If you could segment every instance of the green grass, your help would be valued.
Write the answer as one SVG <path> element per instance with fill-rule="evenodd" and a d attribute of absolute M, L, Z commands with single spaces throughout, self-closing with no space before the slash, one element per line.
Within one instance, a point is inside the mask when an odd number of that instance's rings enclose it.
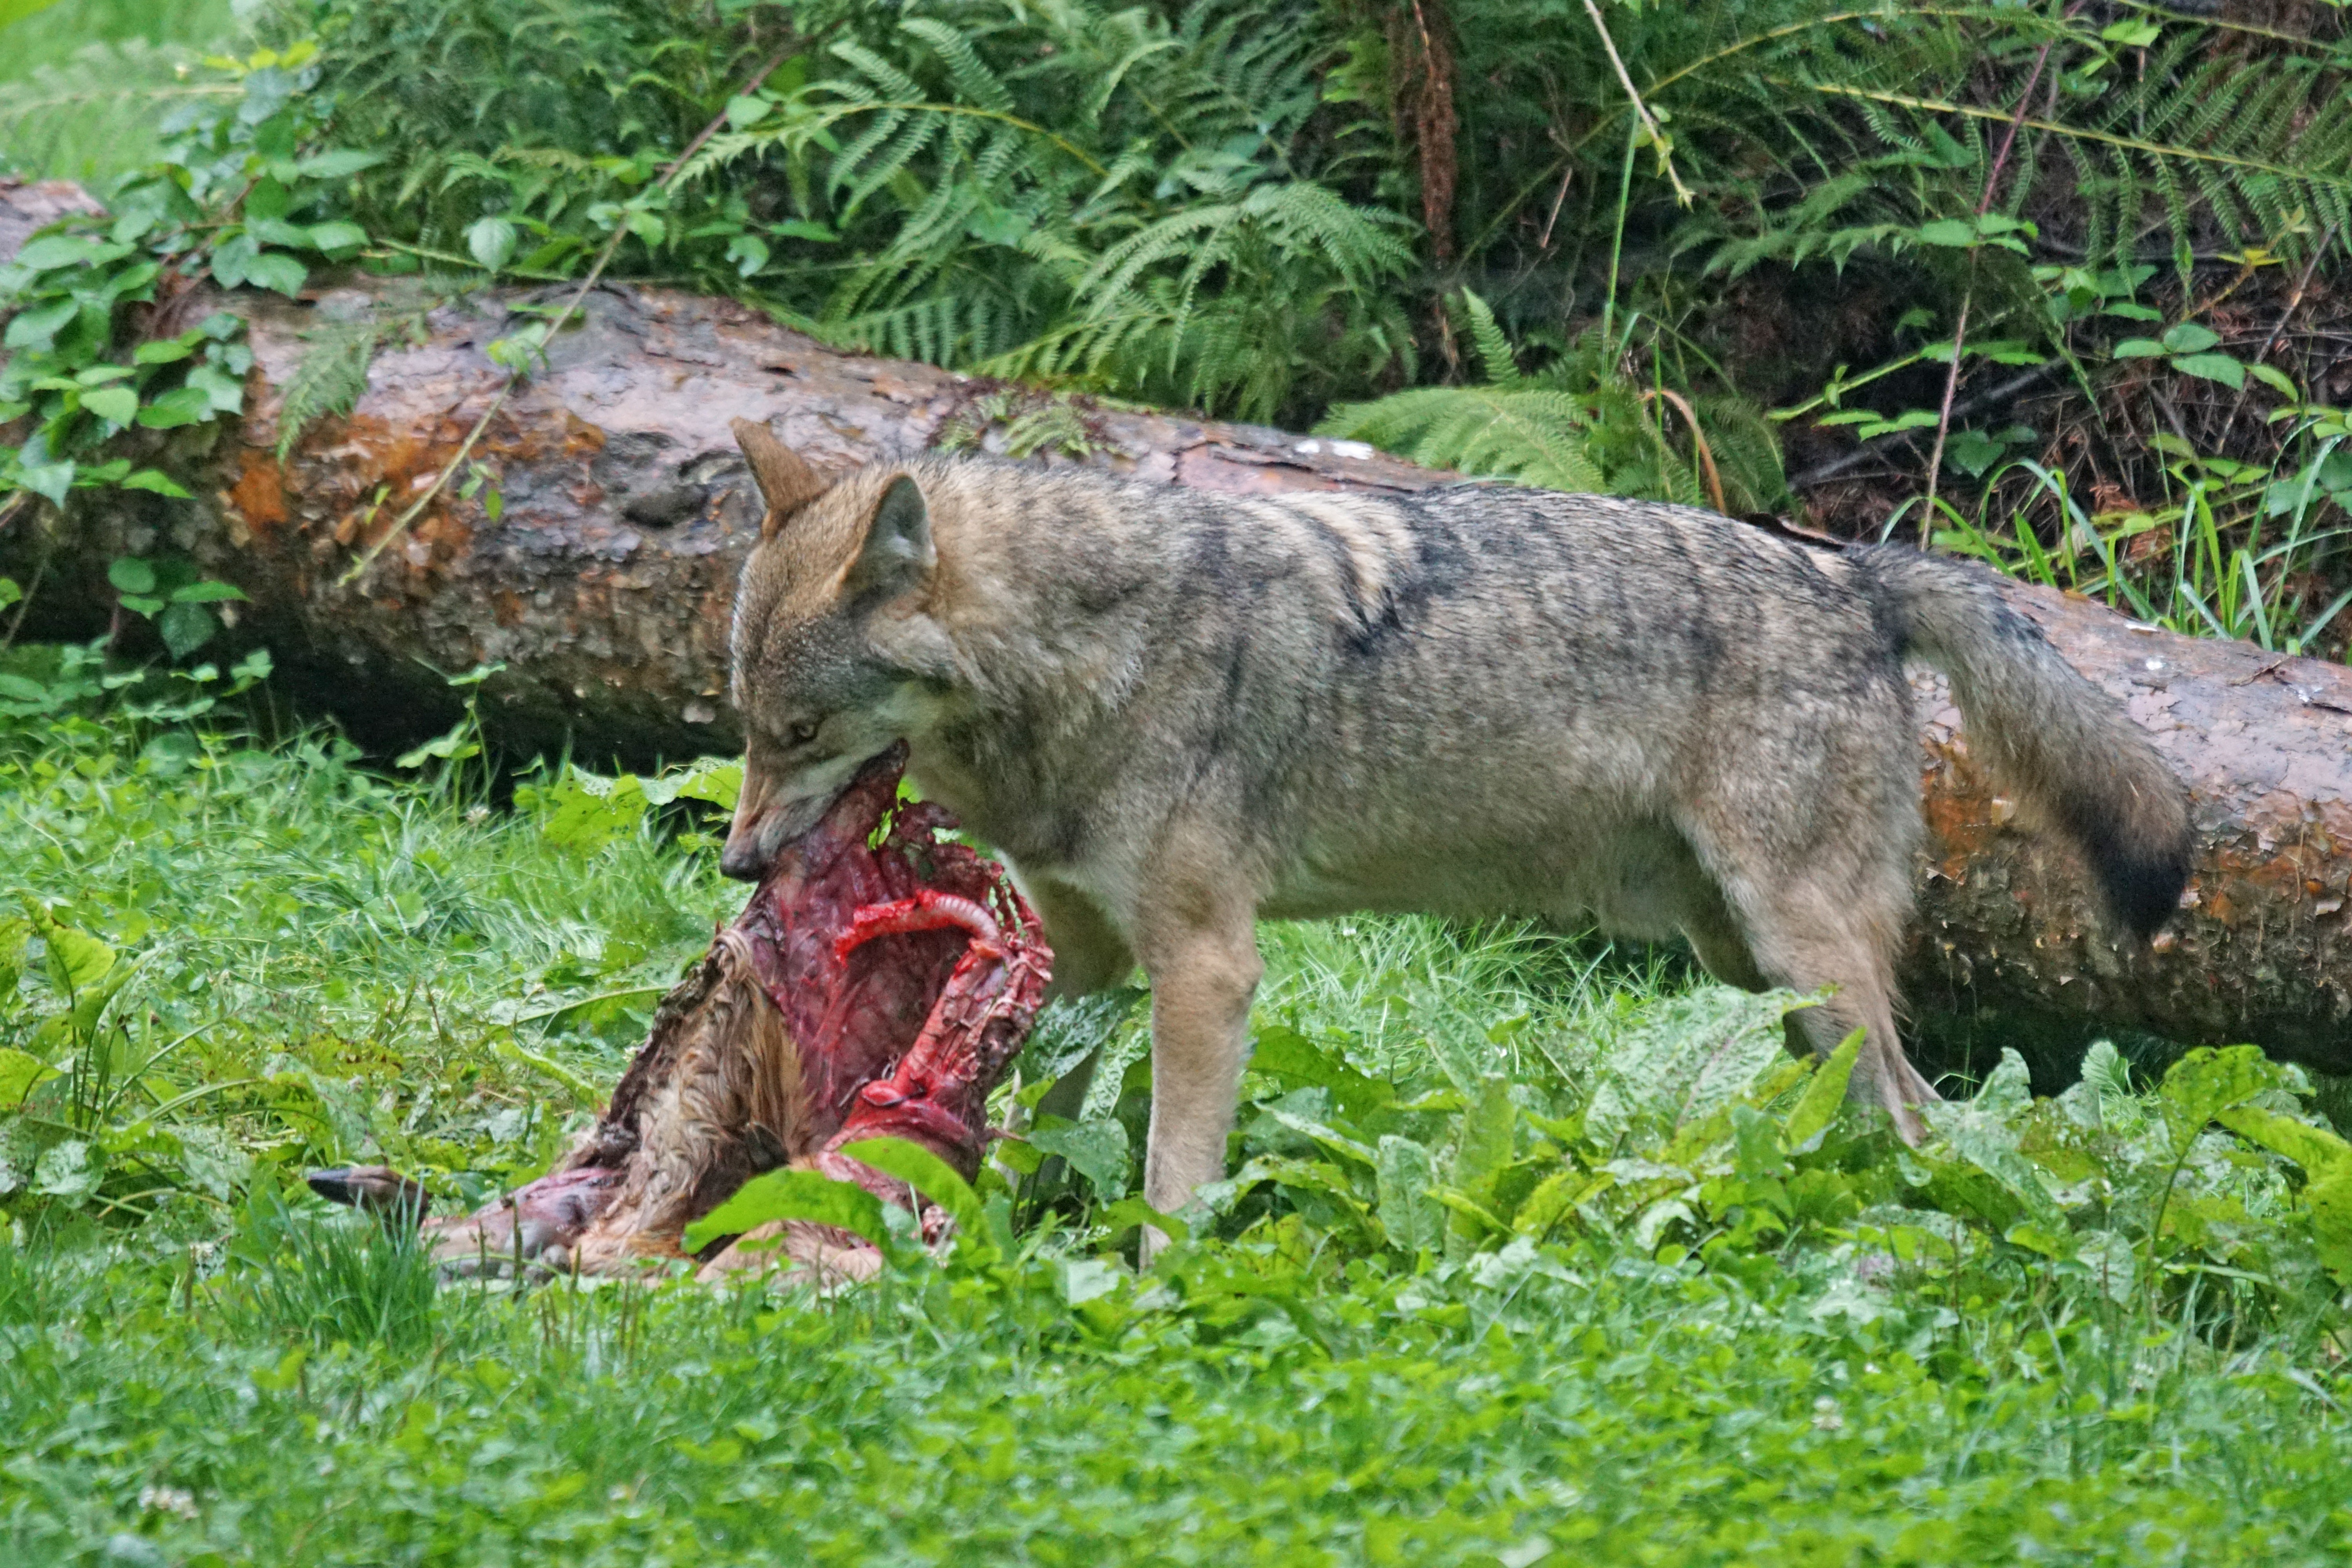
<path fill-rule="evenodd" d="M 267 745 L 177 721 L 152 687 L 136 708 L 0 721 L 0 893 L 41 910 L 0 935 L 0 1046 L 105 1079 L 80 1112 L 53 1079 L 0 1136 L 0 1562 L 14 1563 L 2326 1563 L 2352 1549 L 2339 1303 L 2291 1166 L 2205 1127 L 2203 1100 L 2169 1166 L 2162 1099 L 2127 1089 L 1950 1124 L 1955 1148 L 1908 1162 L 1865 1124 L 1802 1131 L 1808 1078 L 1778 1067 L 1713 1120 L 1639 1100 L 1690 1038 L 1777 1053 L 1778 1008 L 1694 984 L 1681 963 L 1536 931 L 1383 919 L 1267 928 L 1257 1063 L 1234 1155 L 1253 1172 L 1214 1226 L 1139 1280 L 1119 1262 L 1101 1198 L 1028 1199 L 1010 1258 L 901 1253 L 880 1284 L 830 1300 L 688 1284 L 436 1289 L 424 1260 L 292 1183 L 305 1164 L 383 1156 L 473 1195 L 542 1169 L 639 1037 L 652 998 L 740 898 L 676 816 L 614 808 L 545 778 L 512 809 L 486 807 L 478 781 L 383 779 L 317 734 Z M 1997 1191 L 2000 1138 L 2048 1169 L 2080 1156 L 2114 1223 L 2064 1196 L 2038 1222 Z M 1505 1230 L 1353 1166 L 1345 1144 L 1421 1156 Z M 1539 1176 L 1615 1183 L 1538 1226 Z M 2091 1268 L 2114 1242 L 2162 1266 L 2120 1290 Z M 1132 1067 L 1110 1114 L 1139 1134 L 1148 1073 Z M 110 998 L 79 1026 L 53 960 L 73 951 L 83 1000 Z M 2272 1076 L 2242 1101 L 2293 1109 L 2292 1080 Z M 1697 1188 L 1654 1173 L 1677 1159 L 1717 1173 Z M 1627 1131 L 1592 1143 L 1609 1093 Z M 1500 1125 L 1501 1150 L 1479 1163 L 1477 1127 Z M 71 931 L 115 952 L 103 976 Z"/>

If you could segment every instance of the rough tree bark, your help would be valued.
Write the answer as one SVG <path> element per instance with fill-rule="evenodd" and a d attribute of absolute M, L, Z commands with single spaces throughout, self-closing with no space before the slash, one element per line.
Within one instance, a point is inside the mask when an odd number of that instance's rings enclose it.
<path fill-rule="evenodd" d="M 482 484 L 447 487 L 401 538 L 383 541 L 392 521 L 450 460 L 504 378 L 484 350 L 547 295 L 512 292 L 439 303 L 401 287 L 354 282 L 296 302 L 246 295 L 180 306 L 182 317 L 229 308 L 248 320 L 257 364 L 241 425 L 175 433 L 153 452 L 197 493 L 190 503 L 125 493 L 89 494 L 62 517 L 22 517 L 0 529 L 0 573 L 40 584 L 26 635 L 92 636 L 108 623 L 107 562 L 122 552 L 176 549 L 252 595 L 235 637 L 269 646 L 290 684 L 374 744 L 393 744 L 446 723 L 456 706 L 440 674 L 502 661 L 486 689 L 485 721 L 505 743 L 632 761 L 733 749 L 740 741 L 724 695 L 730 588 L 758 521 L 750 479 L 727 429 L 734 416 L 766 421 L 814 463 L 845 466 L 962 438 L 999 450 L 1051 437 L 1047 460 L 1084 460 L 1192 488 L 1226 491 L 1423 488 L 1450 480 L 1347 443 L 1064 400 L 917 365 L 837 353 L 731 302 L 625 287 L 603 288 L 474 449 Z M 2146 952 L 2118 946 L 2067 852 L 2006 828 L 2010 810 L 1972 765 L 1940 681 L 1922 677 L 1923 764 L 1932 848 L 1922 868 L 1922 920 L 1904 979 L 1931 1056 L 2026 1043 L 2054 1065 L 2095 1031 L 2136 1030 L 2183 1043 L 2252 1040 L 2329 1071 L 2352 1068 L 2352 670 L 2139 627 L 2100 607 L 2020 585 L 2010 592 L 2080 669 L 2126 703 L 2193 789 L 2202 856 L 2181 918 Z M 285 391 L 323 323 L 365 315 L 390 333 L 350 415 L 316 420 L 278 460 Z M 381 542 L 374 563 L 346 585 L 353 563 Z"/>

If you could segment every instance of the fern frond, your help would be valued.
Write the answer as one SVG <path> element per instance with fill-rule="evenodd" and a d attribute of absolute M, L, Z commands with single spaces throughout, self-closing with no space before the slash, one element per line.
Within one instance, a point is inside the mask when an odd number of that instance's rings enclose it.
<path fill-rule="evenodd" d="M 310 345 L 286 387 L 279 408 L 277 458 L 282 464 L 296 447 L 306 427 L 319 417 L 348 415 L 367 388 L 369 368 L 386 331 L 383 324 L 373 317 L 363 316 L 349 320 L 331 321 L 308 335 Z"/>
<path fill-rule="evenodd" d="M 1503 479 L 1539 488 L 1573 492 L 1605 492 L 1610 485 L 1588 447 L 1589 416 L 1578 398 L 1553 389 L 1485 386 L 1414 389 L 1370 403 L 1340 405 L 1318 427 L 1318 433 L 1367 443 L 1426 466 L 1454 469 L 1475 477 Z"/>
<path fill-rule="evenodd" d="M 20 79 L 0 84 L 0 162 L 32 177 L 71 179 L 96 189 L 119 173 L 148 161 L 155 150 L 158 124 L 169 106 L 195 100 L 234 98 L 240 89 L 234 82 L 183 80 L 183 71 L 198 58 L 194 50 L 130 40 L 86 45 L 64 63 L 40 67 Z"/>

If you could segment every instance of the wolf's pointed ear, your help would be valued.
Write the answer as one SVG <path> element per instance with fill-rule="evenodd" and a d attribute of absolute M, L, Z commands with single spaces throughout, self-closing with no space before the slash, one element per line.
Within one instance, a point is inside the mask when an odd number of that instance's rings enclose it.
<path fill-rule="evenodd" d="M 740 418 L 732 421 L 731 429 L 747 459 L 766 509 L 761 528 L 763 541 L 773 537 L 784 521 L 828 488 L 803 460 L 772 434 L 765 425 Z"/>
<path fill-rule="evenodd" d="M 890 483 L 877 505 L 857 559 L 846 581 L 851 592 L 860 595 L 877 593 L 893 597 L 919 586 L 929 575 L 937 558 L 926 502 L 919 486 L 911 477 L 901 475 Z"/>

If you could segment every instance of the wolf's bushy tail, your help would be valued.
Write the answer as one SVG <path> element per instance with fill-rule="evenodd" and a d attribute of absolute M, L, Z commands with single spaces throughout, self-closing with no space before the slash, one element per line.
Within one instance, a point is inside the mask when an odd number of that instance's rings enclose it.
<path fill-rule="evenodd" d="M 2000 782 L 2019 793 L 2030 813 L 2073 838 L 2083 850 L 2116 918 L 2145 937 L 2173 912 L 2192 865 L 2193 842 L 2183 784 L 2121 707 L 2065 662 L 2032 622 L 2006 603 L 1990 573 L 1899 546 L 1875 546 L 1849 554 L 1890 613 L 1906 651 L 1944 670 L 1952 683 L 1971 751 Z"/>

